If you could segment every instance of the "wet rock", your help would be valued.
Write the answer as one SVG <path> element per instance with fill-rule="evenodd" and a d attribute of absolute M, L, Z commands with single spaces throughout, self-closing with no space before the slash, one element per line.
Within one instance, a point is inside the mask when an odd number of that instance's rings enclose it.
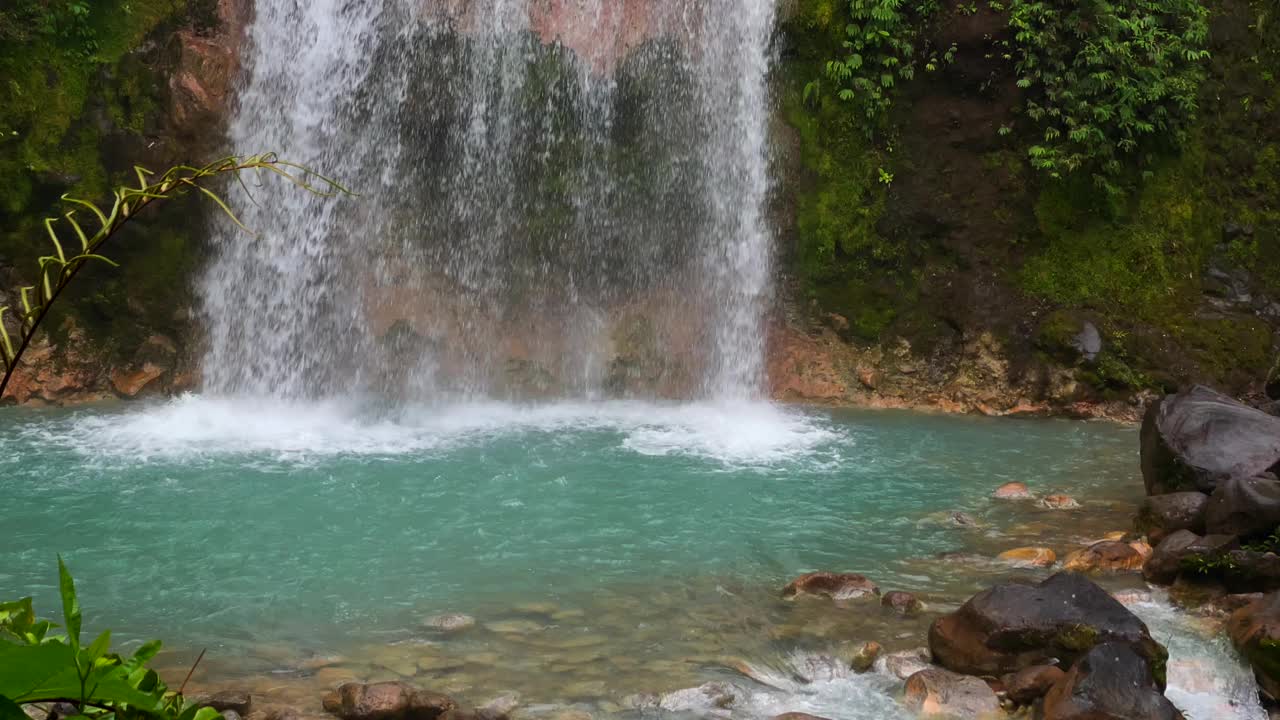
<path fill-rule="evenodd" d="M 1187 530 L 1180 530 L 1169 535 L 1158 545 L 1143 566 L 1143 577 L 1150 581 L 1159 584 L 1168 584 L 1173 582 L 1183 570 L 1211 563 L 1239 545 L 1235 536 L 1215 535 L 1201 537 Z"/>
<path fill-rule="evenodd" d="M 886 674 L 905 680 L 912 675 L 933 666 L 930 661 L 931 657 L 929 649 L 922 647 L 915 649 L 895 652 L 884 655 L 875 662 L 874 666 L 877 671 Z"/>
<path fill-rule="evenodd" d="M 1163 666 L 1158 671 L 1152 667 L 1147 657 L 1137 652 L 1132 645 L 1122 642 L 1105 642 L 1096 645 L 1074 662 L 1065 676 L 1054 685 L 1045 696 L 1042 714 L 1043 720 L 1182 720 L 1183 716 L 1162 693 Z"/>
<path fill-rule="evenodd" d="M 451 633 L 461 631 L 473 627 L 477 621 L 471 616 L 459 613 L 447 613 L 429 617 L 424 620 L 424 626 L 434 630 Z"/>
<path fill-rule="evenodd" d="M 383 682 L 374 684 L 346 683 L 335 692 L 325 695 L 322 703 L 325 710 L 345 720 L 435 720 L 449 711 L 457 708 L 456 702 L 447 696 L 417 689 L 403 682 Z"/>
<path fill-rule="evenodd" d="M 924 603 L 911 593 L 900 591 L 891 591 L 883 595 L 881 599 L 881 605 L 901 615 L 916 615 L 924 609 Z"/>
<path fill-rule="evenodd" d="M 1030 500 L 1035 498 L 1029 490 L 1026 484 L 1021 482 L 1009 482 L 1002 485 L 993 492 L 992 497 L 996 499 L 1007 500 Z"/>
<path fill-rule="evenodd" d="M 234 710 L 225 710 L 219 712 L 222 716 L 223 720 L 242 720 L 242 715 Z"/>
<path fill-rule="evenodd" d="M 1146 534 L 1153 543 L 1158 543 L 1166 536 L 1179 530 L 1186 530 L 1203 534 L 1205 530 L 1205 519 L 1209 496 L 1197 491 L 1185 491 L 1161 495 L 1156 495 L 1146 498 L 1138 513 L 1136 524 L 1138 531 Z"/>
<path fill-rule="evenodd" d="M 967 513 L 959 511 L 953 511 L 948 514 L 947 520 L 950 524 L 957 527 L 970 528 L 975 528 L 981 526 L 977 519 Z"/>
<path fill-rule="evenodd" d="M 829 720 L 829 719 L 821 716 L 817 716 L 801 712 L 787 712 L 775 716 L 770 720 Z"/>
<path fill-rule="evenodd" d="M 1064 494 L 1053 494 L 1045 497 L 1039 502 L 1040 506 L 1048 509 L 1063 510 L 1077 509 L 1081 506 L 1076 500 L 1069 496 Z"/>
<path fill-rule="evenodd" d="M 1251 549 L 1232 549 L 1224 554 L 1216 575 L 1230 592 L 1239 593 L 1266 592 L 1280 589 L 1280 556 L 1273 552 Z"/>
<path fill-rule="evenodd" d="M 786 600 L 804 596 L 826 597 L 836 600 L 848 600 L 869 598 L 881 594 L 877 585 L 863 575 L 848 573 L 815 572 L 802 575 L 791 582 L 783 591 L 782 595 Z"/>
<path fill-rule="evenodd" d="M 440 716 L 440 720 L 506 720 L 506 714 L 497 712 L 484 708 L 469 709 L 471 710 L 457 709 L 453 709 L 446 712 Z"/>
<path fill-rule="evenodd" d="M 883 651 L 883 647 L 879 643 L 872 641 L 860 644 L 848 657 L 848 662 L 849 668 L 859 673 L 865 672 L 871 669 Z"/>
<path fill-rule="evenodd" d="M 1129 543 L 1112 540 L 1106 540 L 1092 544 L 1086 548 L 1072 552 L 1065 558 L 1063 566 L 1065 570 L 1082 573 L 1137 571 L 1143 567 L 1146 555 Z"/>
<path fill-rule="evenodd" d="M 978 718 L 998 713 L 1000 709 L 998 698 L 988 685 L 980 679 L 951 672 L 937 667 L 922 670 L 912 675 L 906 680 L 904 704 L 924 717 L 940 716 L 952 718 Z"/>
<path fill-rule="evenodd" d="M 1280 483 L 1273 474 L 1267 473 L 1251 478 L 1226 478 L 1220 481 L 1208 501 L 1205 513 L 1205 529 L 1210 534 L 1236 535 L 1244 539 L 1266 537 L 1280 527 Z"/>
<path fill-rule="evenodd" d="M 966 674 L 999 676 L 1034 665 L 1072 662 L 1097 643 L 1116 641 L 1130 644 L 1162 673 L 1168 652 L 1152 638 L 1145 624 L 1105 591 L 1081 575 L 1066 572 L 1056 574 L 1036 585 L 1002 584 L 977 594 L 956 611 L 937 619 L 929 630 L 929 645 L 935 660 L 948 669 Z"/>
<path fill-rule="evenodd" d="M 289 705 L 277 704 L 262 705 L 264 706 L 255 707 L 254 711 L 244 719 L 246 720 L 301 720 L 301 714 L 297 709 Z"/>
<path fill-rule="evenodd" d="M 1066 673 L 1057 666 L 1049 665 L 1035 665 L 1005 676 L 1003 680 L 1008 698 L 1016 705 L 1028 705 L 1045 695 L 1052 687 L 1064 677 Z"/>
<path fill-rule="evenodd" d="M 1272 698 L 1280 698 L 1280 592 L 1272 592 L 1233 612 L 1227 623 L 1227 631 L 1235 647 L 1250 663 L 1258 680 L 1260 688 Z"/>
<path fill-rule="evenodd" d="M 657 699 L 656 708 L 669 712 L 691 712 L 695 713 L 730 708 L 736 701 L 736 692 L 732 685 L 722 682 L 709 682 L 695 688 L 690 688 L 663 694 Z"/>
<path fill-rule="evenodd" d="M 1188 490 L 1212 493 L 1220 481 L 1229 478 L 1253 477 L 1274 469 L 1280 461 L 1280 420 L 1205 387 L 1197 386 L 1188 391 L 1168 396 L 1151 404 L 1144 418 L 1141 434 L 1141 466 L 1148 495 L 1157 495 Z"/>
<path fill-rule="evenodd" d="M 225 715 L 226 711 L 233 711 L 244 718 L 250 715 L 252 710 L 252 696 L 247 692 L 240 690 L 225 690 L 214 693 L 195 696 L 189 699 L 194 705 L 202 707 L 209 707 Z"/>
<path fill-rule="evenodd" d="M 1020 567 L 1044 568 L 1051 567 L 1057 560 L 1056 553 L 1049 548 L 1037 547 L 1024 547 L 1009 550 L 1001 553 L 997 556 L 998 560 Z"/>

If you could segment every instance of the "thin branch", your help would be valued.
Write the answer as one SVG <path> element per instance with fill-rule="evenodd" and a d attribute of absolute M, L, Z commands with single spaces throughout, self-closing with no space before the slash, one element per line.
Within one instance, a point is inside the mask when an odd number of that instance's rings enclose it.
<path fill-rule="evenodd" d="M 187 684 L 191 678 L 204 656 L 207 650 L 207 647 L 201 651 L 196 660 L 193 664 L 178 691 L 178 695 L 183 695 Z"/>
<path fill-rule="evenodd" d="M 339 183 L 300 165 L 279 159 L 273 152 L 247 157 L 228 157 L 200 168 L 184 165 L 174 166 L 149 185 L 147 180 L 155 174 L 141 167 L 135 167 L 138 187 L 122 186 L 113 191 L 114 201 L 109 215 L 92 202 L 63 195 L 63 201 L 90 208 L 102 225 L 91 237 L 87 237 L 70 212 L 62 215 L 81 242 L 82 252 L 68 260 L 54 226 L 58 218 L 46 220 L 45 225 L 57 255 L 40 257 L 37 283 L 19 290 L 22 303 L 19 319 L 18 346 L 16 351 L 2 319 L 8 307 L 0 306 L 0 353 L 4 374 L 0 381 L 0 399 L 2 399 L 16 368 L 52 306 L 90 260 L 99 260 L 115 265 L 113 261 L 98 252 L 99 248 L 116 235 L 139 213 L 157 201 L 165 201 L 187 194 L 192 188 L 213 200 L 238 227 L 248 230 L 223 199 L 205 185 L 218 176 L 233 174 L 244 185 L 239 175 L 246 170 L 267 170 L 275 173 L 308 192 L 324 197 L 355 194 Z M 54 266 L 58 267 L 56 283 L 50 284 Z M 313 186 L 312 179 L 321 181 Z"/>

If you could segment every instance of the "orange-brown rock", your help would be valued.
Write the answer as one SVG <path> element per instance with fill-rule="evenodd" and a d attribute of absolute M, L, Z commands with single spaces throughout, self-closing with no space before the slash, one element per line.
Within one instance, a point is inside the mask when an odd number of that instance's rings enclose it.
<path fill-rule="evenodd" d="M 880 596 L 880 591 L 877 585 L 863 575 L 852 573 L 815 572 L 799 576 L 784 588 L 782 595 L 784 599 L 793 599 L 803 596 L 825 597 L 837 600 L 845 600 L 860 599 Z"/>
<path fill-rule="evenodd" d="M 1045 497 L 1040 501 L 1040 505 L 1046 508 L 1053 509 L 1075 509 L 1081 506 L 1076 500 L 1069 496 L 1064 494 L 1053 494 Z"/>
<path fill-rule="evenodd" d="M 996 499 L 1009 500 L 1028 500 L 1034 497 L 1025 483 L 1019 482 L 1009 482 L 1002 485 L 993 492 L 992 497 Z"/>
<path fill-rule="evenodd" d="M 989 686 L 979 678 L 963 675 L 936 667 L 919 671 L 906 680 L 904 704 L 924 717 L 954 717 L 977 718 L 995 716 L 1000 710 L 998 698 Z"/>
<path fill-rule="evenodd" d="M 155 382 L 164 374 L 165 369 L 151 363 L 145 363 L 142 367 L 135 370 L 117 369 L 111 373 L 111 382 L 117 393 L 124 398 L 134 398 L 150 387 L 154 387 Z"/>
<path fill-rule="evenodd" d="M 771 397 L 778 400 L 806 400 L 829 401 L 842 399 L 847 395 L 848 389 L 836 369 L 833 359 L 817 341 L 789 328 L 778 328 L 770 337 L 767 362 L 770 392 Z"/>
<path fill-rule="evenodd" d="M 1029 705 L 1044 695 L 1059 681 L 1065 676 L 1065 672 L 1057 666 L 1049 665 L 1035 665 L 1005 676 L 1003 680 L 1006 692 L 1010 700 L 1017 705 Z"/>
<path fill-rule="evenodd" d="M 1146 558 L 1150 553 L 1150 547 L 1142 544 L 1146 549 L 1146 555 L 1129 543 L 1113 540 L 1104 540 L 1067 555 L 1063 566 L 1065 570 L 1084 573 L 1095 572 L 1117 572 L 1141 570 Z"/>
<path fill-rule="evenodd" d="M 1038 547 L 1023 547 L 1009 550 L 999 554 L 996 559 L 1021 567 L 1029 567 L 1044 568 L 1051 567 L 1057 560 L 1056 552 L 1048 548 Z"/>

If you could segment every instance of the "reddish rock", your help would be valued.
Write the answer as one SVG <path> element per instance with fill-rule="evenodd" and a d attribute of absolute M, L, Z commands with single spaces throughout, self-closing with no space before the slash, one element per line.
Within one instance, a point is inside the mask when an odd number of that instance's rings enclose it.
<path fill-rule="evenodd" d="M 457 703 L 447 696 L 417 689 L 403 682 L 388 682 L 365 684 L 351 682 L 342 685 L 336 693 L 328 693 L 323 700 L 323 708 L 345 720 L 434 720 L 457 707 Z"/>
<path fill-rule="evenodd" d="M 851 573 L 814 572 L 803 575 L 793 580 L 783 591 L 782 596 L 786 599 L 792 599 L 802 596 L 826 597 L 836 600 L 848 600 L 868 598 L 881 595 L 877 585 L 863 575 Z"/>
<path fill-rule="evenodd" d="M 1232 612 L 1227 624 L 1227 632 L 1238 651 L 1251 663 L 1261 689 L 1273 698 L 1280 698 L 1280 592 L 1272 592 Z"/>
<path fill-rule="evenodd" d="M 892 591 L 884 594 L 881 600 L 881 605 L 901 615 L 913 615 L 921 612 L 924 608 L 924 604 L 914 595 L 908 592 L 896 591 Z"/>
<path fill-rule="evenodd" d="M 789 328 L 783 328 L 771 333 L 767 361 L 768 374 L 771 398 L 782 400 L 811 400 L 826 401 L 844 399 L 848 390 L 835 366 L 833 359 L 817 341 Z"/>
<path fill-rule="evenodd" d="M 1040 502 L 1040 506 L 1050 509 L 1063 510 L 1080 508 L 1080 504 L 1075 500 L 1069 496 L 1064 494 L 1055 494 L 1044 497 Z"/>
<path fill-rule="evenodd" d="M 993 492 L 992 497 L 996 499 L 1009 500 L 1030 500 L 1034 497 L 1024 482 L 1010 482 L 1002 485 Z"/>
<path fill-rule="evenodd" d="M 146 363 L 136 370 L 116 370 L 111 373 L 111 381 L 114 388 L 121 397 L 128 398 L 138 397 L 145 390 L 156 385 L 153 384 L 165 373 L 165 369 L 151 363 Z"/>
<path fill-rule="evenodd" d="M 1018 705 L 1028 705 L 1043 696 L 1058 682 L 1067 674 L 1060 668 L 1050 665 L 1035 665 L 1005 676 L 1003 680 L 1006 692 L 1010 700 Z"/>

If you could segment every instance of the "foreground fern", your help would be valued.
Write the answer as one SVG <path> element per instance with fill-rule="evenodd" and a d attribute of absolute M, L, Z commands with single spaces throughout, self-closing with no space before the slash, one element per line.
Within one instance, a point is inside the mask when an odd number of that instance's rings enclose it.
<path fill-rule="evenodd" d="M 101 253 L 103 246 L 140 212 L 156 202 L 171 200 L 194 190 L 211 199 L 241 228 L 247 230 L 220 196 L 209 187 L 219 176 L 234 175 L 239 179 L 243 171 L 269 171 L 308 191 L 322 196 L 351 195 L 350 191 L 335 181 L 269 153 L 247 157 L 229 157 L 203 167 L 175 166 L 156 179 L 155 174 L 141 167 L 135 169 L 139 185 L 118 187 L 113 193 L 114 201 L 108 213 L 90 201 L 63 195 L 63 201 L 89 210 L 96 218 L 99 228 L 90 235 L 78 221 L 74 207 L 60 218 L 49 218 L 44 222 L 52 244 L 53 254 L 38 258 L 37 284 L 19 289 L 21 307 L 15 311 L 19 321 L 17 334 L 11 334 L 5 324 L 5 314 L 12 308 L 0 305 L 0 360 L 4 373 L 0 383 L 1 399 L 18 364 L 53 304 L 85 265 L 92 260 L 117 265 Z M 75 234 L 70 243 L 63 242 L 71 234 Z M 68 246 L 78 248 L 72 252 L 66 251 Z"/>

